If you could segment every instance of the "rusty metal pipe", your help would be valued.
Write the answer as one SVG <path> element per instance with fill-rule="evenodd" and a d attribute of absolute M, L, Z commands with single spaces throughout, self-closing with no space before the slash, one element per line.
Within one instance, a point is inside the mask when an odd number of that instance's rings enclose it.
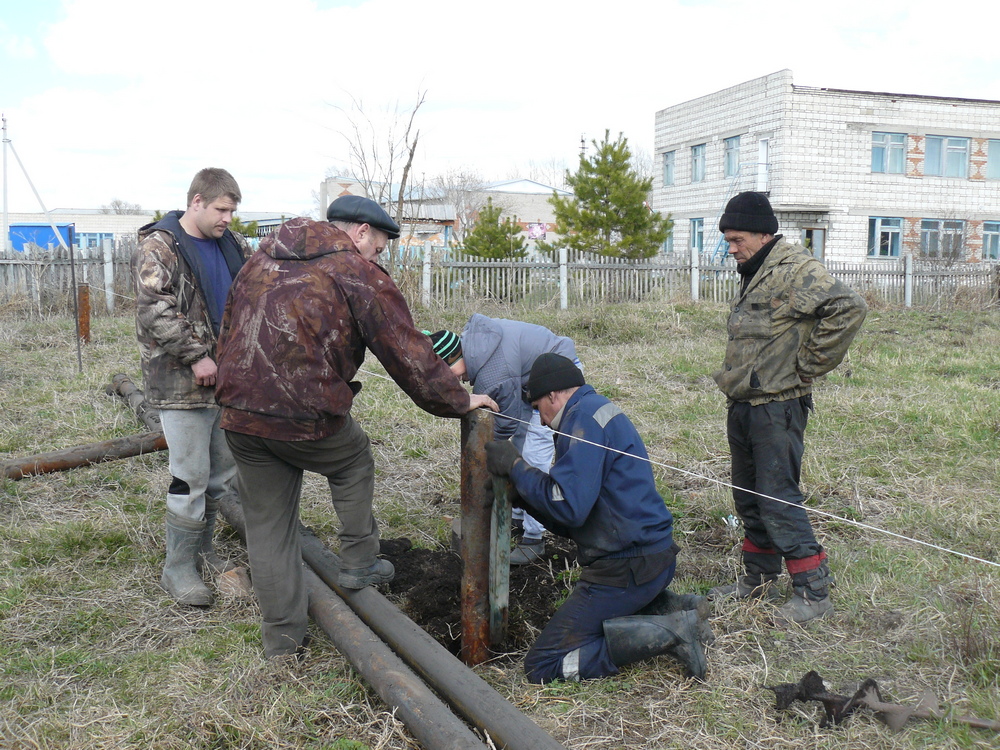
<path fill-rule="evenodd" d="M 461 554 L 463 561 L 463 572 L 461 586 L 461 659 L 469 666 L 480 664 L 490 657 L 490 549 L 493 488 L 493 480 L 485 465 L 485 445 L 493 436 L 493 415 L 485 410 L 475 410 L 463 416 L 461 431 Z"/>
<path fill-rule="evenodd" d="M 0 475 L 8 479 L 17 480 L 29 476 L 60 471 L 163 450 L 167 449 L 166 440 L 161 432 L 149 432 L 143 434 L 110 440 L 27 457 L 14 459 L 0 463 Z"/>
<path fill-rule="evenodd" d="M 486 746 L 403 662 L 386 644 L 379 640 L 342 599 L 321 581 L 311 568 L 305 567 L 305 580 L 309 596 L 309 611 L 314 620 L 331 639 L 337 649 L 375 690 L 386 704 L 395 708 L 395 713 L 422 746 L 435 750 L 486 750 Z"/>

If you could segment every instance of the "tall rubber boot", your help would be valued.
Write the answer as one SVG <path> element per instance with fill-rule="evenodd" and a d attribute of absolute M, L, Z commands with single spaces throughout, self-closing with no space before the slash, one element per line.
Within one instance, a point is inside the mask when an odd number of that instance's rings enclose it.
<path fill-rule="evenodd" d="M 710 645 L 716 640 L 708 619 L 712 612 L 712 606 L 707 597 L 695 594 L 676 594 L 670 588 L 666 588 L 648 604 L 635 614 L 640 615 L 667 615 L 675 612 L 691 610 L 696 612 L 699 621 L 698 626 L 698 632 L 699 638 L 703 645 Z"/>
<path fill-rule="evenodd" d="M 684 666 L 686 676 L 704 680 L 707 666 L 703 648 L 698 636 L 698 616 L 694 610 L 686 610 L 665 615 L 654 615 L 648 616 L 636 615 L 611 619 L 603 622 L 603 629 L 611 660 L 617 667 L 662 654 L 670 654 Z"/>
<path fill-rule="evenodd" d="M 783 597 L 777 584 L 781 571 L 782 557 L 777 554 L 748 551 L 744 550 L 742 555 L 745 573 L 734 583 L 712 588 L 707 596 L 713 600 L 735 599 L 739 600 L 750 599 L 758 599 L 775 602 L 780 601 Z"/>
<path fill-rule="evenodd" d="M 835 582 L 827 564 L 823 562 L 816 569 L 797 573 L 792 576 L 793 595 L 786 604 L 778 608 L 775 624 L 784 627 L 790 623 L 804 624 L 833 612 L 833 604 L 828 590 Z"/>
<path fill-rule="evenodd" d="M 195 521 L 178 516 L 168 511 L 166 519 L 166 560 L 161 579 L 161 585 L 178 603 L 191 606 L 209 606 L 212 602 L 212 593 L 201 578 L 197 568 L 197 562 L 203 539 L 205 521 Z"/>
<path fill-rule="evenodd" d="M 206 567 L 216 576 L 236 568 L 237 566 L 228 560 L 222 559 L 214 549 L 214 532 L 219 511 L 219 505 L 218 500 L 206 496 L 205 515 L 205 525 L 197 563 L 197 570 L 202 574 Z"/>

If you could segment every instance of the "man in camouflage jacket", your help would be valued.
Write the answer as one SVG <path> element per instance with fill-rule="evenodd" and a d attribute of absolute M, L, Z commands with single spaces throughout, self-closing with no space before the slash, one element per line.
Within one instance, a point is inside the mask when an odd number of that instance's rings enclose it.
<path fill-rule="evenodd" d="M 353 380 L 370 349 L 393 379 L 418 406 L 435 415 L 456 418 L 480 406 L 498 409 L 490 397 L 470 394 L 433 349 L 429 338 L 415 328 L 406 302 L 386 271 L 374 262 L 390 237 L 399 237 L 399 228 L 378 204 L 366 198 L 345 195 L 330 204 L 327 223 L 295 218 L 267 237 L 235 280 L 224 320 L 217 397 L 223 408 L 222 425 L 237 463 L 254 591 L 260 604 L 265 655 L 269 658 L 298 654 L 307 642 L 308 601 L 302 569 L 298 527 L 300 494 L 304 469 L 327 477 L 335 510 L 341 523 L 339 586 L 355 589 L 392 580 L 394 569 L 389 561 L 379 558 L 379 529 L 373 514 L 374 462 L 368 437 L 351 415 L 352 401 L 362 385 Z"/>
<path fill-rule="evenodd" d="M 723 368 L 712 376 L 728 399 L 727 433 L 732 456 L 732 481 L 736 509 L 743 522 L 745 535 L 742 551 L 745 574 L 733 584 L 712 589 L 713 597 L 781 599 L 776 584 L 783 558 L 792 580 L 793 595 L 778 611 L 777 624 L 804 623 L 833 611 L 828 588 L 833 581 L 823 547 L 818 543 L 806 512 L 799 484 L 806 423 L 812 404 L 812 380 L 833 370 L 842 361 L 868 310 L 862 298 L 826 270 L 805 248 L 776 235 L 778 223 L 765 193 L 741 193 L 730 201 L 719 223 L 742 278 L 741 290 L 732 304 L 728 324 L 728 341 Z"/>
<path fill-rule="evenodd" d="M 161 422 L 168 447 L 172 481 L 167 493 L 166 528 L 167 554 L 160 585 L 179 603 L 198 606 L 210 605 L 213 596 L 200 575 L 207 564 L 216 574 L 232 568 L 215 553 L 212 541 L 219 499 L 234 491 L 235 465 L 219 425 L 220 411 L 215 403 L 216 343 L 228 288 L 251 250 L 245 239 L 227 229 L 241 196 L 238 184 L 226 170 L 208 167 L 197 174 L 189 187 L 187 210 L 168 213 L 164 218 L 139 230 L 140 243 L 131 261 L 136 289 L 136 324 L 147 402 L 160 410 Z"/>

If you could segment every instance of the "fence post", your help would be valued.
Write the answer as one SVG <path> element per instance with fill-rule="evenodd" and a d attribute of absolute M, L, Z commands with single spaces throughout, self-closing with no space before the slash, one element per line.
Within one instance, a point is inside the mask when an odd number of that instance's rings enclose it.
<path fill-rule="evenodd" d="M 109 315 L 113 314 L 115 309 L 114 290 L 114 257 L 112 240 L 105 238 L 102 243 L 105 293 L 106 310 Z"/>
<path fill-rule="evenodd" d="M 429 308 L 431 301 L 431 243 L 428 241 L 424 241 L 424 250 L 422 262 L 422 303 L 425 308 Z"/>
<path fill-rule="evenodd" d="M 559 273 L 560 295 L 560 309 L 564 310 L 568 309 L 568 250 L 565 246 L 559 247 Z"/>
<path fill-rule="evenodd" d="M 913 277 L 913 259 L 912 254 L 908 253 L 904 255 L 904 306 L 908 308 L 912 307 Z"/>
<path fill-rule="evenodd" d="M 692 301 L 698 301 L 700 297 L 700 287 L 699 252 L 696 246 L 690 247 L 690 291 Z"/>

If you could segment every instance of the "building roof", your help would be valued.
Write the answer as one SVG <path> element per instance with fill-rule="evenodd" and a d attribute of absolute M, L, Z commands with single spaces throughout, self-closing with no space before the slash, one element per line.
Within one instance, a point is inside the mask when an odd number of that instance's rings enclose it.
<path fill-rule="evenodd" d="M 571 195 L 571 192 L 562 189 L 547 185 L 528 179 L 517 179 L 498 182 L 487 185 L 483 190 L 489 192 L 545 195 L 549 195 L 554 191 L 562 195 Z"/>

